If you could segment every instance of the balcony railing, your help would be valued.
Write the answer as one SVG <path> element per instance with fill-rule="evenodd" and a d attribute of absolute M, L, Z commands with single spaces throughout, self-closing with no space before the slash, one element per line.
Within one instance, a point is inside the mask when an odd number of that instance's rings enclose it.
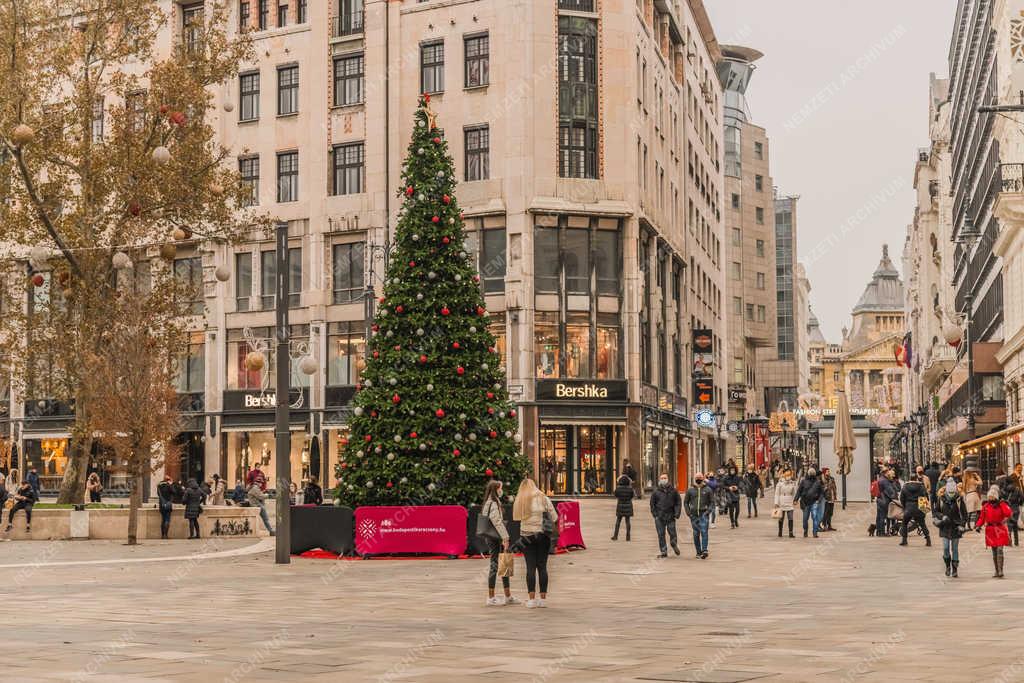
<path fill-rule="evenodd" d="M 565 10 L 585 12 L 595 12 L 594 6 L 595 4 L 594 0 L 559 0 L 559 9 Z"/>
<path fill-rule="evenodd" d="M 364 12 L 361 7 L 357 10 L 347 12 L 333 18 L 332 37 L 337 38 L 364 33 Z"/>
<path fill-rule="evenodd" d="M 1002 192 L 1013 193 L 1020 193 L 1024 192 L 1024 163 L 1002 163 L 1000 166 Z"/>

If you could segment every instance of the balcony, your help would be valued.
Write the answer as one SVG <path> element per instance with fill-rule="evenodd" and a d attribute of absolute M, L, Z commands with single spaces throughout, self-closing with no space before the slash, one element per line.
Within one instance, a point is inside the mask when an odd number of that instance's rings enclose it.
<path fill-rule="evenodd" d="M 953 346 L 940 342 L 932 347 L 929 351 L 922 369 L 922 381 L 927 389 L 931 391 L 934 384 L 947 374 L 955 365 L 957 361 L 957 353 Z"/>
<path fill-rule="evenodd" d="M 364 32 L 364 12 L 361 7 L 357 10 L 343 13 L 340 15 L 332 18 L 332 38 L 342 38 L 350 36 L 359 35 Z"/>
<path fill-rule="evenodd" d="M 1001 191 L 996 198 L 993 211 L 1000 221 L 1000 230 L 993 244 L 993 252 L 998 256 L 1005 258 L 1013 251 L 1018 234 L 1024 226 L 1024 163 L 1008 163 L 1000 165 Z"/>

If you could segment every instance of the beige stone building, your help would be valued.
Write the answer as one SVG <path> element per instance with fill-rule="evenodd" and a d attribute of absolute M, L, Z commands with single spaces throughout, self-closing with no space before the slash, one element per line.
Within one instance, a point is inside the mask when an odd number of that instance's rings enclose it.
<path fill-rule="evenodd" d="M 713 351 L 700 365 L 712 378 L 708 405 L 725 406 L 724 347 L 726 340 L 722 90 L 715 72 L 721 53 L 701 0 L 614 2 L 610 0 L 330 2 L 241 0 L 233 4 L 232 22 L 253 32 L 256 58 L 214 94 L 219 140 L 237 153 L 238 167 L 257 204 L 289 225 L 292 351 L 313 354 L 320 367 L 310 378 L 294 368 L 287 399 L 292 407 L 292 476 L 298 481 L 317 471 L 331 484 L 374 303 L 385 267 L 399 203 L 396 194 L 417 96 L 428 91 L 455 160 L 459 196 L 514 401 L 520 402 L 524 449 L 545 489 L 553 493 L 607 493 L 627 458 L 650 485 L 663 470 L 683 484 L 694 467 L 704 467 L 717 437 L 714 430 L 693 427 L 692 331 L 708 329 Z M 233 249 L 199 242 L 179 252 L 174 267 L 185 277 L 204 284 L 204 297 L 179 388 L 189 408 L 180 476 L 208 477 L 216 471 L 232 482 L 254 464 L 273 474 L 273 403 L 285 396 L 273 383 L 273 355 L 266 374 L 246 369 L 245 353 L 270 338 L 273 324 L 273 243 L 256 241 Z M 12 396 L 4 430 L 29 465 L 46 462 L 54 483 L 62 474 L 55 454 L 67 440 L 68 412 L 36 413 L 37 397 Z M 165 3 L 172 21 L 161 47 L 187 38 L 196 18 L 207 11 L 202 2 Z M 232 270 L 228 282 L 217 282 L 212 271 L 221 264 Z M 565 387 L 599 388 L 595 391 L 565 392 Z"/>

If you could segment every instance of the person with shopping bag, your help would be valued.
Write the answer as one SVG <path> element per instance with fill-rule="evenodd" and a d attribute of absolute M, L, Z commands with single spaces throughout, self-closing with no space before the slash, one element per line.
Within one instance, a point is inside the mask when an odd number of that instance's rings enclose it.
<path fill-rule="evenodd" d="M 490 480 L 486 485 L 481 509 L 477 519 L 477 535 L 486 540 L 490 557 L 488 580 L 488 591 L 487 606 L 515 605 L 520 603 L 510 592 L 510 579 L 512 572 L 513 555 L 509 549 L 509 534 L 503 518 L 503 510 L 501 501 L 502 491 L 502 481 Z M 504 596 L 496 597 L 495 592 L 498 575 L 501 575 Z M 507 567 L 499 566 L 503 564 L 509 565 Z"/>
<path fill-rule="evenodd" d="M 513 520 L 520 522 L 521 543 L 526 565 L 526 581 L 529 598 L 525 604 L 526 608 L 542 608 L 546 606 L 548 587 L 547 563 L 551 545 L 551 539 L 557 530 L 558 514 L 550 500 L 536 485 L 532 478 L 526 477 L 521 483 L 513 505 Z M 539 597 L 537 590 L 539 583 Z"/>

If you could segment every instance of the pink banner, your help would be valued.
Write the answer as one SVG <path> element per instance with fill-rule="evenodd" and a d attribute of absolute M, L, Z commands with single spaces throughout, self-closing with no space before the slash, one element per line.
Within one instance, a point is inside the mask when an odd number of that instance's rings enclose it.
<path fill-rule="evenodd" d="M 580 510 L 578 501 L 564 501 L 557 504 L 559 535 L 557 541 L 557 548 L 576 547 L 585 548 L 580 523 Z"/>
<path fill-rule="evenodd" d="M 467 544 L 467 509 L 461 506 L 369 506 L 355 509 L 355 542 L 357 554 L 364 555 L 403 553 L 429 553 L 451 555 L 460 555 L 465 552 Z"/>

